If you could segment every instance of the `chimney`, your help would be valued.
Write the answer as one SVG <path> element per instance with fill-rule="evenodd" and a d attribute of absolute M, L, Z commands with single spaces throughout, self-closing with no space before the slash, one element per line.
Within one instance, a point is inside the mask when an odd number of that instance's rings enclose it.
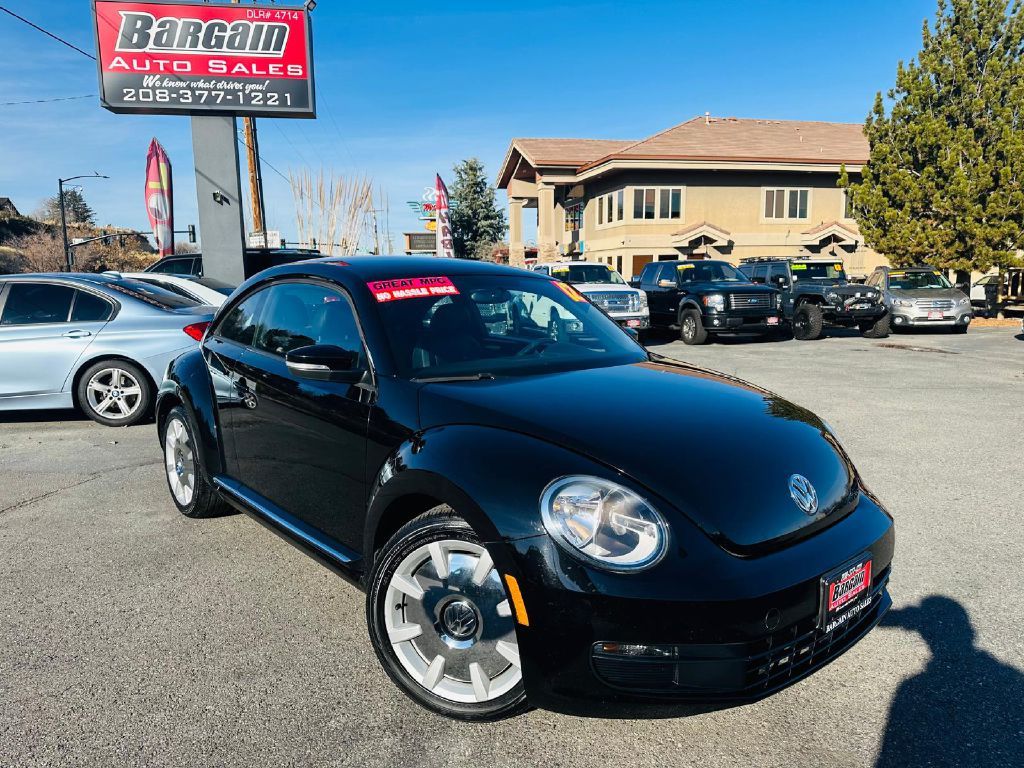
<path fill-rule="evenodd" d="M 707 111 L 704 113 L 705 125 L 709 125 L 710 123 L 710 113 L 711 112 Z"/>

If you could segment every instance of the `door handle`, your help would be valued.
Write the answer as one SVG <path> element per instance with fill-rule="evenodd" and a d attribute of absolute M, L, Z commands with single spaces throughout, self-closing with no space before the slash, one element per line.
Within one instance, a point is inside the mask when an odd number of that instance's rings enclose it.
<path fill-rule="evenodd" d="M 82 338 L 87 337 L 92 335 L 90 331 L 84 330 L 71 330 L 61 335 L 67 338 Z"/>

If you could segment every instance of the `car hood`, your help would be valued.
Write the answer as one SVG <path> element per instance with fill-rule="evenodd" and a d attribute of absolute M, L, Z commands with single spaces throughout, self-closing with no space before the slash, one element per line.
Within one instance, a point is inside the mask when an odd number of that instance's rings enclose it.
<path fill-rule="evenodd" d="M 723 547 L 739 554 L 752 554 L 782 546 L 832 523 L 854 507 L 858 491 L 855 470 L 826 426 L 816 415 L 760 388 L 720 374 L 665 361 L 494 380 L 426 384 L 420 394 L 420 416 L 423 429 L 452 424 L 476 424 L 528 434 L 588 456 L 628 476 L 690 518 Z M 816 489 L 819 505 L 814 515 L 803 512 L 790 494 L 790 478 L 797 473 L 807 478 Z M 562 474 L 559 466 L 550 467 L 552 481 Z"/>
<path fill-rule="evenodd" d="M 941 289 L 922 288 L 918 289 L 890 289 L 889 292 L 893 297 L 905 299 L 950 299 L 954 301 L 958 301 L 966 297 L 966 294 L 957 289 L 952 288 L 948 289 Z"/>
<path fill-rule="evenodd" d="M 685 289 L 690 292 L 702 292 L 711 291 L 727 293 L 733 292 L 750 293 L 776 293 L 776 288 L 763 284 L 755 283 L 716 281 L 703 282 L 685 283 Z"/>

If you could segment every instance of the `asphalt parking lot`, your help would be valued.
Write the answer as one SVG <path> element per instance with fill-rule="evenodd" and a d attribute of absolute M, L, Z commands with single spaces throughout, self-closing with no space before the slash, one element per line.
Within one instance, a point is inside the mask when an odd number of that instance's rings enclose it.
<path fill-rule="evenodd" d="M 1018 329 L 988 328 L 961 336 L 913 334 L 873 342 L 849 334 L 816 342 L 728 342 L 693 348 L 665 339 L 653 341 L 655 351 L 749 379 L 816 411 L 836 429 L 869 486 L 885 501 L 897 519 L 897 553 L 891 581 L 895 607 L 885 625 L 820 673 L 761 703 L 692 718 L 633 721 L 582 719 L 536 711 L 496 725 L 465 725 L 432 716 L 401 695 L 379 668 L 366 636 L 362 594 L 243 515 L 194 522 L 179 515 L 169 500 L 153 425 L 111 430 L 63 413 L 0 414 L 0 765 L 185 766 L 328 765 L 389 766 L 940 766 L 1024 765 L 1024 535 L 1020 519 L 1024 504 L 1024 340 Z M 745 445 L 738 461 L 772 447 Z"/>

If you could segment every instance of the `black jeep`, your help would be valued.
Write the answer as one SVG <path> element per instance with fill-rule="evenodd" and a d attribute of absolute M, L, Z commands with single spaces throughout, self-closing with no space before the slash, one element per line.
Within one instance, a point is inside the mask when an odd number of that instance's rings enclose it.
<path fill-rule="evenodd" d="M 781 293 L 781 307 L 784 319 L 790 324 L 794 338 L 801 340 L 814 340 L 820 337 L 826 325 L 836 327 L 857 327 L 865 338 L 884 338 L 890 334 L 890 316 L 877 289 L 852 283 L 848 280 L 841 262 L 835 259 L 817 259 L 773 257 L 755 258 L 742 259 L 740 269 L 752 282 L 777 288 Z"/>
<path fill-rule="evenodd" d="M 685 344 L 703 344 L 710 334 L 729 333 L 775 333 L 782 327 L 777 290 L 764 285 L 756 285 L 728 262 L 711 260 L 653 262 L 646 265 L 636 285 L 647 293 L 651 326 L 678 329 Z"/>

